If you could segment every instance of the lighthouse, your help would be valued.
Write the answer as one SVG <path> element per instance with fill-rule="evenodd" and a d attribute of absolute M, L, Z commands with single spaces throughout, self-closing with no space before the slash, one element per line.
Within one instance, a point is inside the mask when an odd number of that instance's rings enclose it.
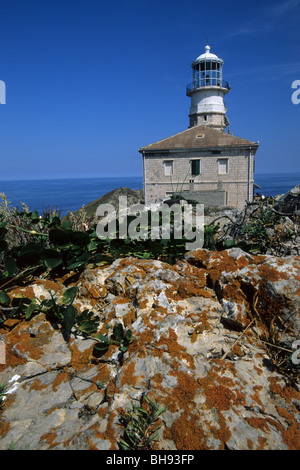
<path fill-rule="evenodd" d="M 205 52 L 192 62 L 193 80 L 186 88 L 186 93 L 191 99 L 189 118 L 189 127 L 201 125 L 216 129 L 224 132 L 229 124 L 226 114 L 226 108 L 224 102 L 224 97 L 230 90 L 228 82 L 223 79 L 223 65 L 224 61 L 216 55 L 210 52 L 210 45 L 205 45 Z"/>
<path fill-rule="evenodd" d="M 210 46 L 206 45 L 205 52 L 192 62 L 192 81 L 186 88 L 186 94 L 190 99 L 189 127 L 183 131 L 142 147 L 138 150 L 143 156 L 144 199 L 146 204 L 180 196 L 184 199 L 196 201 L 208 207 L 232 207 L 244 209 L 246 201 L 252 202 L 254 191 L 254 169 L 255 155 L 259 145 L 257 142 L 233 135 L 232 132 L 225 132 L 229 127 L 224 100 L 225 95 L 230 91 L 229 84 L 223 78 L 223 60 L 210 52 Z"/>

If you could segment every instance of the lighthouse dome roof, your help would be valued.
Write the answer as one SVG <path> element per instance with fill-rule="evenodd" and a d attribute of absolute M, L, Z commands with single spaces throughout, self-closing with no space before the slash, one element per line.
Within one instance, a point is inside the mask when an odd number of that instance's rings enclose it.
<path fill-rule="evenodd" d="M 196 63 L 205 61 L 214 60 L 223 63 L 223 60 L 221 59 L 216 55 L 211 53 L 210 51 L 210 47 L 211 46 L 207 45 L 205 47 L 205 52 L 198 57 L 193 63 Z"/>

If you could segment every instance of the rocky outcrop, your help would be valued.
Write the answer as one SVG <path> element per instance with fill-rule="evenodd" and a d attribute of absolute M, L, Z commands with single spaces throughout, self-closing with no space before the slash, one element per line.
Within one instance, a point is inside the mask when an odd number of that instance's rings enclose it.
<path fill-rule="evenodd" d="M 143 193 L 142 189 L 135 190 L 128 188 L 121 187 L 111 191 L 103 196 L 96 200 L 91 202 L 84 207 L 84 211 L 87 217 L 93 218 L 96 214 L 97 209 L 99 205 L 104 204 L 112 204 L 117 212 L 119 205 L 119 196 L 126 196 L 127 198 L 128 206 L 143 203 Z M 81 210 L 74 212 L 79 212 Z"/>
<path fill-rule="evenodd" d="M 296 216 L 300 217 L 300 184 L 299 184 L 286 193 L 282 195 L 275 198 L 275 208 L 281 212 L 282 212 L 289 215 Z"/>
<path fill-rule="evenodd" d="M 125 353 L 115 344 L 101 354 L 94 354 L 95 340 L 73 333 L 67 343 L 58 326 L 49 322 L 42 313 L 27 320 L 8 320 L 1 326 L 1 337 L 6 343 L 6 364 L 0 366 L 0 381 L 6 385 L 6 394 L 0 414 L 1 424 L 0 449 L 9 449 L 12 442 L 17 449 L 77 449 L 117 450 L 123 430 L 119 418 L 132 402 L 141 403 L 145 395 L 168 407 L 162 416 L 156 449 L 170 450 L 277 449 L 299 449 L 300 435 L 300 386 L 295 367 L 284 368 L 273 358 L 295 351 L 292 346 L 299 337 L 300 258 L 294 256 L 284 258 L 248 254 L 237 248 L 215 252 L 203 249 L 188 253 L 184 259 L 173 265 L 158 261 L 129 258 L 117 260 L 110 266 L 86 269 L 79 279 L 62 279 L 55 282 L 39 279 L 25 288 L 17 288 L 9 294 L 32 296 L 42 299 L 49 296 L 49 290 L 62 294 L 66 287 L 76 283 L 80 291 L 75 303 L 79 310 L 90 309 L 100 318 L 99 330 L 103 335 L 117 323 L 132 331 L 133 339 Z"/>

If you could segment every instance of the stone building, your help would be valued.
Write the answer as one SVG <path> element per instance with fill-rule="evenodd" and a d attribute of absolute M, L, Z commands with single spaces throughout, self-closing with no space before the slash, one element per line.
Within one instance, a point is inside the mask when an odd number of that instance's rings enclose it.
<path fill-rule="evenodd" d="M 186 88 L 186 93 L 191 99 L 188 129 L 162 140 L 140 148 L 139 151 L 143 156 L 144 199 L 146 204 L 164 198 L 168 198 L 175 194 L 180 194 L 185 198 L 194 200 L 209 206 L 227 206 L 243 208 L 246 201 L 252 201 L 254 189 L 254 161 L 258 143 L 234 136 L 229 131 L 229 123 L 224 102 L 224 95 L 230 91 L 229 84 L 223 80 L 223 60 L 210 52 L 210 48 L 207 44 L 204 54 L 200 55 L 192 64 L 193 80 Z"/>

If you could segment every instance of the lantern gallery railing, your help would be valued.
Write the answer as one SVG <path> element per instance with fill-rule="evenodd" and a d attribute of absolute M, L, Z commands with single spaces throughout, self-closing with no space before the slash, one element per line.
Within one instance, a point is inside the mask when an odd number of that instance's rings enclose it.
<path fill-rule="evenodd" d="M 200 78 L 195 80 L 191 83 L 188 84 L 186 88 L 186 94 L 188 95 L 193 91 L 199 88 L 204 87 L 208 87 L 213 86 L 225 88 L 230 89 L 229 83 L 226 81 L 218 79 L 220 78 L 210 77 L 203 77 L 205 78 Z"/>

